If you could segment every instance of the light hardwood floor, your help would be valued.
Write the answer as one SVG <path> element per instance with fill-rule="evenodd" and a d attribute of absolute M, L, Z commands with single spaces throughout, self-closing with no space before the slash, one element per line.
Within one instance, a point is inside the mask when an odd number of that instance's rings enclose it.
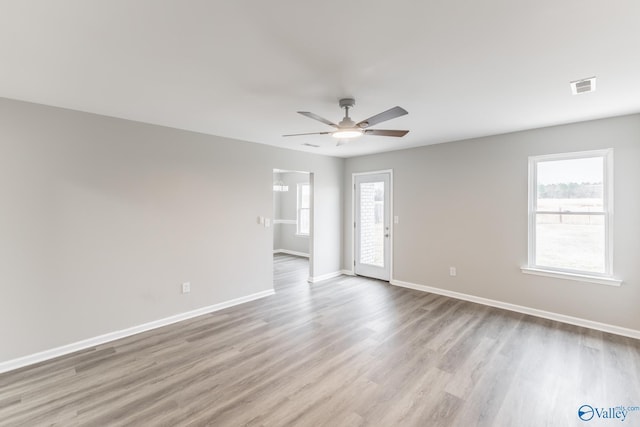
<path fill-rule="evenodd" d="M 107 344 L 0 376 L 0 426 L 70 425 L 107 426 L 113 425 L 222 426 L 256 425 L 275 426 L 503 426 L 640 425 L 640 411 L 628 414 L 624 424 L 587 422 L 578 419 L 578 408 L 585 403 L 599 408 L 622 405 L 640 407 L 640 341 L 426 293 L 393 287 L 382 282 L 356 277 L 343 277 L 310 285 L 306 283 L 307 261 L 299 258 L 281 254 L 275 258 L 276 295 Z"/>

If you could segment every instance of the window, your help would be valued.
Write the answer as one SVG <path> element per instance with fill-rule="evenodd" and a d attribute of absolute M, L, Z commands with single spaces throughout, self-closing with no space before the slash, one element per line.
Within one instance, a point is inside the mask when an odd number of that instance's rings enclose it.
<path fill-rule="evenodd" d="M 297 235 L 309 235 L 310 223 L 310 185 L 306 182 L 301 184 L 297 184 Z"/>
<path fill-rule="evenodd" d="M 531 157 L 529 159 L 529 268 L 583 276 L 612 277 L 612 150 L 593 151 Z"/>

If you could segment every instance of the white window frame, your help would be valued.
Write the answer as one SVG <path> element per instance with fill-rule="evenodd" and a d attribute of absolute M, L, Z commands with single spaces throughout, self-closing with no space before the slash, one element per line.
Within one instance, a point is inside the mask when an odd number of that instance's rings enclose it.
<path fill-rule="evenodd" d="M 598 150 L 533 156 L 529 157 L 528 198 L 528 266 L 521 269 L 525 273 L 567 279 L 618 286 L 622 283 L 613 277 L 613 187 L 613 149 Z M 540 214 L 559 213 L 557 212 L 537 211 L 538 188 L 537 183 L 537 167 L 539 162 L 603 157 L 603 212 L 596 215 L 604 215 L 605 241 L 605 271 L 601 273 L 536 265 L 536 216 Z M 582 213 L 562 212 L 569 215 Z"/>
<path fill-rule="evenodd" d="M 296 189 L 297 187 L 296 212 L 296 235 L 301 236 L 309 236 L 309 229 L 306 233 L 301 231 L 301 211 L 305 210 L 309 212 L 308 216 L 309 220 L 309 228 L 310 226 L 310 218 L 311 194 L 310 183 L 298 183 Z M 302 207 L 302 190 L 304 186 L 309 187 L 309 199 L 306 208 Z"/>

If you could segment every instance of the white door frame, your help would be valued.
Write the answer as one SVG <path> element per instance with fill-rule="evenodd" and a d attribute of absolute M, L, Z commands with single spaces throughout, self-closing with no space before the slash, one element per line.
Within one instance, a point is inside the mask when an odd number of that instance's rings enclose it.
<path fill-rule="evenodd" d="M 356 250 L 355 220 L 356 204 L 356 183 L 355 185 L 356 176 L 371 175 L 387 173 L 389 174 L 389 210 L 390 214 L 389 223 L 389 231 L 390 235 L 389 242 L 389 281 L 393 280 L 394 266 L 394 254 L 393 250 L 394 246 L 394 221 L 393 182 L 393 169 L 387 169 L 383 170 L 380 170 L 364 172 L 352 173 L 352 180 L 351 189 L 352 193 L 351 214 L 351 236 L 352 234 L 351 250 L 352 258 L 351 271 L 355 276 Z"/>

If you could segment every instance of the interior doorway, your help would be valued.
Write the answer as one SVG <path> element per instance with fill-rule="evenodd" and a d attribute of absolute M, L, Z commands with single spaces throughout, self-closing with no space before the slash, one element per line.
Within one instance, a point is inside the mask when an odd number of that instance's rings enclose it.
<path fill-rule="evenodd" d="M 391 249 L 392 224 L 391 217 L 391 190 L 392 170 L 367 173 L 353 174 L 354 190 L 354 274 L 361 275 L 386 281 L 390 281 L 392 264 Z"/>
<path fill-rule="evenodd" d="M 311 275 L 313 263 L 313 174 L 309 172 L 278 169 L 273 169 L 273 245 L 274 267 L 274 285 L 276 291 L 284 289 L 294 283 L 298 284 L 306 282 Z"/>

